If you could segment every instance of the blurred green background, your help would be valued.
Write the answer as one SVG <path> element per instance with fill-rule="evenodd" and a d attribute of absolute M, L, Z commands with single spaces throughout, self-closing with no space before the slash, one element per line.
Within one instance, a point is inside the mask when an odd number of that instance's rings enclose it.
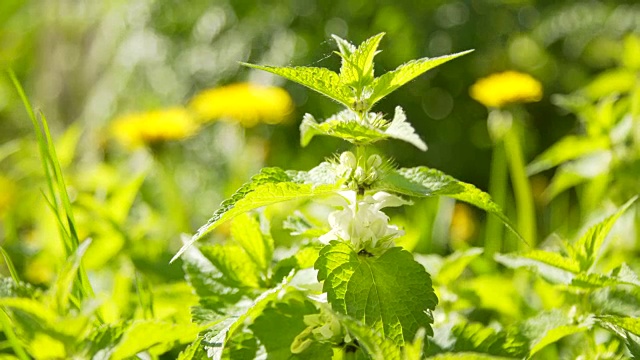
<path fill-rule="evenodd" d="M 374 110 L 390 114 L 400 104 L 410 121 L 430 147 L 425 153 L 401 142 L 391 141 L 379 146 L 402 166 L 428 165 L 487 190 L 492 143 L 487 132 L 487 110 L 469 97 L 468 88 L 479 78 L 508 68 L 528 73 L 543 82 L 544 100 L 526 106 L 523 143 L 526 163 L 567 133 L 581 128 L 575 116 L 549 102 L 550 95 L 573 93 L 588 84 L 595 74 L 620 65 L 625 34 L 640 33 L 640 5 L 633 1 L 374 1 L 246 1 L 154 0 L 122 1 L 55 0 L 39 1 L 2 0 L 0 4 L 0 65 L 14 70 L 33 103 L 47 115 L 71 189 L 85 227 L 85 236 L 110 238 L 97 246 L 94 268 L 112 260 L 126 248 L 139 270 L 162 266 L 162 276 L 180 278 L 180 269 L 166 270 L 167 260 L 179 245 L 179 232 L 191 233 L 203 224 L 218 204 L 264 165 L 305 170 L 348 145 L 332 138 L 316 138 L 307 149 L 300 150 L 298 125 L 305 111 L 324 119 L 340 109 L 339 105 L 301 86 L 237 65 L 241 61 L 272 65 L 313 65 L 339 70 L 339 59 L 331 33 L 358 43 L 377 33 L 386 32 L 376 64 L 377 75 L 413 58 L 437 56 L 474 48 L 475 52 L 430 71 L 383 100 Z M 277 125 L 262 124 L 246 129 L 234 124 L 215 122 L 184 141 L 165 143 L 149 152 L 127 152 L 112 141 L 109 131 L 111 121 L 121 115 L 183 105 L 202 90 L 245 81 L 285 87 L 296 105 L 288 122 Z M 21 267 L 44 248 L 55 246 L 45 239 L 50 228 L 39 223 L 38 214 L 47 211 L 38 190 L 43 183 L 32 128 L 10 80 L 4 73 L 0 78 L 0 172 L 7 181 L 0 190 L 11 200 L 2 223 L 5 242 Z M 98 211 L 125 190 L 132 189 L 123 213 L 114 219 Z M 542 191 L 551 177 L 547 171 L 532 180 L 534 194 Z M 419 223 L 432 204 L 418 206 L 405 217 Z M 557 229 L 552 222 L 541 220 L 542 238 Z M 121 238 L 115 246 L 110 233 L 118 230 Z M 463 237 L 481 238 L 477 228 Z M 483 215 L 472 210 L 472 220 Z"/>

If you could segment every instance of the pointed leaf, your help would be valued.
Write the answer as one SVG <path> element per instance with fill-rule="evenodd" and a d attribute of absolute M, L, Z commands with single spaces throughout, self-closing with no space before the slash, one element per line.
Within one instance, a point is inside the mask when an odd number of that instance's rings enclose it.
<path fill-rule="evenodd" d="M 419 149 L 423 151 L 427 151 L 427 146 L 421 138 L 416 134 L 415 130 L 410 123 L 406 121 L 406 116 L 404 112 L 400 106 L 395 107 L 395 114 L 393 119 L 385 131 L 385 135 L 386 134 L 393 138 L 405 141 L 415 146 Z"/>
<path fill-rule="evenodd" d="M 318 270 L 318 281 L 324 281 L 323 288 L 333 309 L 356 319 L 371 327 L 381 335 L 393 340 L 399 346 L 412 341 L 419 328 L 425 328 L 429 334 L 433 333 L 430 325 L 433 321 L 430 311 L 434 309 L 438 299 L 433 291 L 430 277 L 422 265 L 416 262 L 410 253 L 398 247 L 389 249 L 378 257 L 358 255 L 347 243 L 333 241 L 322 249 L 314 267 Z"/>
<path fill-rule="evenodd" d="M 593 326 L 594 320 L 592 317 L 585 318 L 578 322 L 566 313 L 560 310 L 551 310 L 539 314 L 526 320 L 522 327 L 522 331 L 527 337 L 531 339 L 530 348 L 530 354 L 533 355 L 548 345 L 553 343 L 568 335 L 589 330 Z"/>
<path fill-rule="evenodd" d="M 593 138 L 589 137 L 582 137 L 570 135 L 563 138 L 549 148 L 535 159 L 527 167 L 527 172 L 529 176 L 551 168 L 563 163 L 592 153 L 598 151 L 607 149 L 610 145 L 609 140 L 606 136 L 602 136 Z"/>
<path fill-rule="evenodd" d="M 601 246 L 615 223 L 618 219 L 636 200 L 639 196 L 635 196 L 626 203 L 615 213 L 592 227 L 575 243 L 571 247 L 575 259 L 580 263 L 581 269 L 585 271 L 589 270 L 596 260 L 599 254 Z"/>
<path fill-rule="evenodd" d="M 563 257 L 559 254 L 549 252 L 541 250 L 535 250 L 522 254 L 494 254 L 495 260 L 504 265 L 511 268 L 519 268 L 523 267 L 534 271 L 551 283 L 560 284 L 570 284 L 579 269 L 577 262 L 572 259 Z"/>
<path fill-rule="evenodd" d="M 253 301 L 253 303 L 247 306 L 239 306 L 237 310 L 224 321 L 209 329 L 204 338 L 203 343 L 207 352 L 208 357 L 215 360 L 220 360 L 227 342 L 233 335 L 235 331 L 239 330 L 244 325 L 246 321 L 252 320 L 259 316 L 267 305 L 278 297 L 278 295 L 285 287 L 287 283 L 283 282 L 277 287 L 264 292 Z"/>
<path fill-rule="evenodd" d="M 264 168 L 260 173 L 252 178 L 250 182 L 246 183 L 230 198 L 222 202 L 220 207 L 206 224 L 200 228 L 192 238 L 188 240 L 172 259 L 171 263 L 179 257 L 194 243 L 217 227 L 218 225 L 239 215 L 260 207 L 290 200 L 307 198 L 332 194 L 339 189 L 339 184 L 325 185 L 319 185 L 301 182 L 304 177 L 293 178 L 283 170 L 278 168 Z"/>
<path fill-rule="evenodd" d="M 113 351 L 110 358 L 115 360 L 131 358 L 140 352 L 147 350 L 152 350 L 152 353 L 159 354 L 163 353 L 171 349 L 177 344 L 187 343 L 193 341 L 200 330 L 195 324 L 177 324 L 165 321 L 157 320 L 140 320 L 134 322 L 125 332 Z"/>
<path fill-rule="evenodd" d="M 223 274 L 221 281 L 230 286 L 240 288 L 244 287 L 259 288 L 261 284 L 259 274 L 255 264 L 247 254 L 244 249 L 239 246 L 231 244 L 221 245 L 217 244 L 212 246 L 200 246 L 200 252 Z"/>
<path fill-rule="evenodd" d="M 454 326 L 451 332 L 454 342 L 447 350 L 463 353 L 472 353 L 513 358 L 511 357 L 524 358 L 528 352 L 528 343 L 526 338 L 520 334 L 507 331 L 497 331 L 481 324 L 473 323 L 464 323 Z"/>
<path fill-rule="evenodd" d="M 383 32 L 366 40 L 349 56 L 342 55 L 343 59 L 340 75 L 340 79 L 342 83 L 355 88 L 359 94 L 363 87 L 368 85 L 373 81 L 374 73 L 373 59 L 378 52 L 377 48 L 384 34 Z"/>
<path fill-rule="evenodd" d="M 357 114 L 350 110 L 344 110 L 319 124 L 311 115 L 307 114 L 303 117 L 303 120 L 300 126 L 301 136 L 301 144 L 304 148 L 316 135 L 322 135 L 338 137 L 357 145 L 366 145 L 384 139 L 388 137 L 382 130 L 367 124 L 360 122 L 357 118 Z"/>
<path fill-rule="evenodd" d="M 454 54 L 442 56 L 434 58 L 424 58 L 410 61 L 400 66 L 394 70 L 383 75 L 375 79 L 372 85 L 373 91 L 369 99 L 369 104 L 371 106 L 390 93 L 427 71 L 444 63 L 469 53 L 474 50 L 469 50 Z"/>
<path fill-rule="evenodd" d="M 307 87 L 324 95 L 348 107 L 353 104 L 354 98 L 350 91 L 341 83 L 339 75 L 332 71 L 325 68 L 307 67 L 284 67 L 264 66 L 240 62 L 240 64 L 249 67 L 269 72 L 278 75 Z"/>
<path fill-rule="evenodd" d="M 346 57 L 351 57 L 352 53 L 356 51 L 356 46 L 351 43 L 347 40 L 343 39 L 338 36 L 334 34 L 332 34 L 332 36 L 336 42 L 340 51 L 340 54 Z"/>
<path fill-rule="evenodd" d="M 336 314 L 341 323 L 366 351 L 369 356 L 374 360 L 402 360 L 402 350 L 396 343 L 377 332 L 370 326 L 368 326 L 359 321 L 347 316 Z M 421 331 L 422 334 L 424 338 L 424 331 Z M 412 343 L 407 342 L 407 346 Z"/>
<path fill-rule="evenodd" d="M 525 241 L 517 232 L 515 228 L 508 218 L 504 215 L 500 207 L 492 201 L 490 195 L 480 190 L 472 185 L 458 180 L 438 170 L 421 166 L 414 168 L 402 168 L 395 171 L 389 171 L 377 182 L 372 187 L 373 190 L 380 190 L 397 193 L 409 196 L 419 197 L 436 196 L 445 196 L 469 203 L 498 217 L 520 240 Z"/>
<path fill-rule="evenodd" d="M 240 245 L 251 259 L 258 269 L 264 273 L 269 268 L 273 253 L 273 239 L 268 235 L 262 233 L 259 221 L 255 218 L 245 213 L 234 218 L 231 229 L 232 239 Z"/>

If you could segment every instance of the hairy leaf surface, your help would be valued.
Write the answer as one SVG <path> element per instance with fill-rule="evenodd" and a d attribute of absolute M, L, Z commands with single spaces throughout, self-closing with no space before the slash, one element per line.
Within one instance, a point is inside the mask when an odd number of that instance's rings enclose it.
<path fill-rule="evenodd" d="M 334 241 L 322 249 L 315 266 L 318 271 L 318 281 L 324 281 L 323 291 L 327 292 L 328 299 L 334 310 L 352 317 L 371 327 L 377 332 L 393 341 L 400 346 L 413 340 L 419 328 L 425 328 L 429 334 L 433 333 L 430 325 L 433 321 L 430 311 L 434 309 L 438 300 L 433 290 L 430 277 L 422 265 L 416 262 L 410 253 L 398 247 L 391 248 L 378 257 L 359 255 L 346 243 Z"/>
<path fill-rule="evenodd" d="M 205 225 L 200 228 L 192 238 L 185 243 L 171 261 L 173 261 L 179 257 L 194 243 L 210 232 L 222 223 L 248 211 L 264 206 L 295 199 L 301 199 L 332 194 L 339 189 L 339 184 L 316 185 L 312 182 L 302 182 L 300 177 L 295 179 L 284 170 L 277 168 L 264 168 L 259 174 L 252 177 L 251 181 L 245 184 L 230 198 L 222 202 L 219 209 L 214 212 L 213 216 Z"/>
<path fill-rule="evenodd" d="M 447 196 L 471 204 L 488 212 L 498 217 L 519 238 L 524 241 L 508 218 L 503 213 L 500 207 L 492 201 L 490 195 L 480 190 L 472 185 L 458 180 L 438 170 L 421 166 L 414 168 L 402 168 L 395 171 L 390 171 L 379 181 L 372 186 L 373 190 L 382 190 L 415 197 L 440 196 Z"/>

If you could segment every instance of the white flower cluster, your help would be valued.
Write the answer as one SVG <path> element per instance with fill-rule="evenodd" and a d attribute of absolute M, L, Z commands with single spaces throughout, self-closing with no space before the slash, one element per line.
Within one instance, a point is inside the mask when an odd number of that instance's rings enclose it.
<path fill-rule="evenodd" d="M 331 212 L 328 219 L 331 230 L 318 239 L 326 244 L 333 240 L 350 241 L 356 251 L 386 248 L 393 246 L 393 239 L 404 234 L 397 226 L 389 224 L 389 217 L 380 210 L 385 207 L 393 207 L 408 204 L 404 199 L 385 192 L 378 192 L 372 196 L 367 196 L 358 202 L 355 191 L 342 191 L 339 205 L 344 209 Z"/>

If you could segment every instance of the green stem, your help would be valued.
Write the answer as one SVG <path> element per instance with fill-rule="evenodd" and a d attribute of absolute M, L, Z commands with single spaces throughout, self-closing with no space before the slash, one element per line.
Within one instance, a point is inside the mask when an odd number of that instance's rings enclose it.
<path fill-rule="evenodd" d="M 536 225 L 535 208 L 531 188 L 528 177 L 526 173 L 524 160 L 520 143 L 516 130 L 512 127 L 504 136 L 504 143 L 514 191 L 517 213 L 517 220 L 518 230 L 525 240 L 533 247 L 536 242 Z"/>
<path fill-rule="evenodd" d="M 497 141 L 494 145 L 490 168 L 490 175 L 489 192 L 494 202 L 504 209 L 506 202 L 507 174 L 507 166 L 504 145 L 503 141 Z M 499 252 L 503 250 L 503 225 L 501 221 L 498 217 L 489 215 L 487 218 L 484 247 L 486 256 L 492 257 L 494 253 Z"/>

